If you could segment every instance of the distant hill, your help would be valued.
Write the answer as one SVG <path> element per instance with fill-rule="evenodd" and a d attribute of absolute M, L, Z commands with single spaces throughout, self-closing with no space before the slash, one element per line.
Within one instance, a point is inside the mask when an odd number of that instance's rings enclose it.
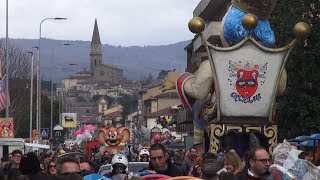
<path fill-rule="evenodd" d="M 176 69 L 180 71 L 180 72 L 184 70 L 186 66 L 186 53 L 184 49 L 189 43 L 191 41 L 185 41 L 174 44 L 154 46 L 135 46 L 125 47 L 119 46 L 103 45 L 103 64 L 112 64 L 124 69 L 124 74 L 125 78 L 133 80 L 138 80 L 146 78 L 151 73 L 155 79 L 161 70 L 167 70 Z M 51 78 L 51 62 L 55 63 L 54 74 L 54 80 L 56 81 L 66 77 L 84 68 L 88 70 L 90 69 L 90 41 L 69 41 L 46 39 L 41 39 L 41 65 L 43 78 L 47 80 Z M 38 40 L 24 39 L 10 39 L 11 42 L 19 46 L 29 52 L 33 46 L 38 46 Z M 68 46 L 63 46 L 62 43 L 69 43 L 74 45 Z M 53 57 L 52 56 L 52 49 L 54 49 Z M 35 56 L 37 51 L 34 48 Z M 69 65 L 71 64 L 77 64 L 75 65 Z"/>

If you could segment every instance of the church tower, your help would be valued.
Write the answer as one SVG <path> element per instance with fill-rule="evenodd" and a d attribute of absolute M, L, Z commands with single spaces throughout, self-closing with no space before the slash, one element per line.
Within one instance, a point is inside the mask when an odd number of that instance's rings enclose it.
<path fill-rule="evenodd" d="M 102 53 L 100 37 L 97 23 L 97 19 L 95 19 L 94 29 L 93 32 L 91 44 L 90 61 L 90 67 L 92 75 L 94 73 L 94 69 L 98 66 L 102 64 Z"/>

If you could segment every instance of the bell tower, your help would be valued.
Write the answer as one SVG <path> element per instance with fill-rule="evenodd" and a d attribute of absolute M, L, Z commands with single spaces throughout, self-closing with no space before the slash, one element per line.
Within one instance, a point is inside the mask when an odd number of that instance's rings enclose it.
<path fill-rule="evenodd" d="M 90 68 L 92 75 L 94 72 L 94 68 L 101 64 L 102 64 L 102 51 L 100 38 L 99 31 L 97 23 L 97 19 L 95 19 L 94 27 L 91 44 L 90 61 Z"/>

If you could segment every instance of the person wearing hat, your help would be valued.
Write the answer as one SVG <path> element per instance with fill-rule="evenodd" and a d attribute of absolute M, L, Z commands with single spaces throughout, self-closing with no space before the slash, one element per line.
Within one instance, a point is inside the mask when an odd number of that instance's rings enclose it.
<path fill-rule="evenodd" d="M 11 162 L 5 165 L 4 169 L 3 170 L 6 175 L 8 174 L 8 173 L 11 168 L 15 168 L 19 169 L 20 164 L 21 160 L 21 159 L 23 155 L 21 150 L 15 149 L 17 150 L 13 150 L 11 154 L 12 158 L 11 157 Z"/>

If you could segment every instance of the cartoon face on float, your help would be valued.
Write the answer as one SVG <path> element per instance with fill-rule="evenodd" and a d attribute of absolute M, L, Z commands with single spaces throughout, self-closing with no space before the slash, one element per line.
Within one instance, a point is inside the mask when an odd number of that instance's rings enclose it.
<path fill-rule="evenodd" d="M 111 146 L 117 146 L 120 142 L 122 138 L 122 136 L 118 131 L 116 128 L 110 128 L 107 134 L 106 135 L 106 143 Z"/>
<path fill-rule="evenodd" d="M 109 146 L 117 146 L 121 144 L 119 143 L 126 143 L 130 138 L 130 133 L 128 129 L 127 128 L 123 128 L 117 129 L 113 127 L 112 127 L 108 129 L 106 129 L 104 128 L 99 131 L 99 138 L 100 142 L 105 143 Z"/>
<path fill-rule="evenodd" d="M 256 91 L 258 87 L 258 79 L 257 81 L 258 75 L 259 75 L 257 70 L 246 70 L 240 69 L 239 71 L 238 69 L 237 75 L 236 88 L 238 93 L 244 98 L 250 98 Z"/>

